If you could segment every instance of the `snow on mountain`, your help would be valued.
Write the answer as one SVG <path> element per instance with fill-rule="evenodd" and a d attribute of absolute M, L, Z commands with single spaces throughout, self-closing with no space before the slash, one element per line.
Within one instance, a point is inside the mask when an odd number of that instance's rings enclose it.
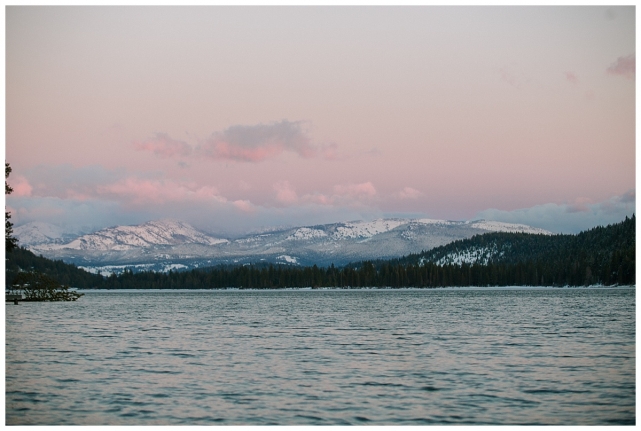
<path fill-rule="evenodd" d="M 428 225 L 459 225 L 463 224 L 468 225 L 473 228 L 480 229 L 491 232 L 523 233 L 534 234 L 542 234 L 549 235 L 552 233 L 541 228 L 536 228 L 526 225 L 502 222 L 481 220 L 469 221 L 452 221 L 428 219 L 417 219 L 413 221 L 415 222 Z"/>
<path fill-rule="evenodd" d="M 543 229 L 536 228 L 521 224 L 515 224 L 502 222 L 492 221 L 479 220 L 479 221 L 470 222 L 470 226 L 481 229 L 493 232 L 523 233 L 534 234 L 542 234 L 549 235 L 552 233 Z"/>
<path fill-rule="evenodd" d="M 425 218 L 423 219 L 417 219 L 413 221 L 415 222 L 428 225 L 450 225 L 460 223 L 469 223 L 467 222 L 456 222 L 444 220 L 440 220 L 430 219 Z"/>
<path fill-rule="evenodd" d="M 61 244 L 67 242 L 75 236 L 69 232 L 62 228 L 48 223 L 40 222 L 32 222 L 13 228 L 13 234 L 18 240 L 18 245 L 25 247 L 43 244 Z"/>
<path fill-rule="evenodd" d="M 375 235 L 389 231 L 403 224 L 407 224 L 411 220 L 391 219 L 380 219 L 369 222 L 364 221 L 345 223 L 337 227 L 333 237 L 336 239 L 371 238 Z"/>
<path fill-rule="evenodd" d="M 100 274 L 104 276 L 109 276 L 113 274 L 117 275 L 122 273 L 127 269 L 139 271 L 169 272 L 171 270 L 179 270 L 189 268 L 185 265 L 181 264 L 166 264 L 158 266 L 157 264 L 137 264 L 135 265 L 107 265 L 96 267 L 87 266 L 87 267 L 80 266 L 79 268 L 94 274 Z"/>
<path fill-rule="evenodd" d="M 499 259 L 505 256 L 506 250 L 504 245 L 501 249 L 495 242 L 481 247 L 473 246 L 462 249 L 457 249 L 453 250 L 433 261 L 436 265 L 446 265 L 450 264 L 459 265 L 464 263 L 485 265 L 494 260 Z M 496 232 L 517 233 L 536 234 L 551 235 L 551 233 L 545 230 L 521 224 L 515 224 L 492 221 L 478 220 L 467 223 L 470 228 L 475 229 L 481 229 L 488 232 Z M 422 258 L 420 262 L 422 264 L 426 262 L 426 258 Z"/>
<path fill-rule="evenodd" d="M 434 263 L 441 266 L 449 264 L 460 265 L 463 263 L 472 264 L 477 263 L 483 265 L 488 264 L 492 259 L 504 255 L 504 252 L 499 252 L 495 244 L 493 247 L 476 247 L 455 253 L 451 253 L 442 257 Z"/>
<path fill-rule="evenodd" d="M 294 264 L 298 264 L 297 259 L 297 258 L 290 256 L 286 255 L 282 255 L 277 257 L 278 260 L 282 260 L 288 263 Z"/>
<path fill-rule="evenodd" d="M 339 265 L 363 260 L 388 259 L 428 250 L 479 234 L 500 231 L 506 232 L 549 233 L 529 226 L 479 220 L 473 221 L 452 221 L 425 219 L 380 219 L 372 221 L 359 221 L 263 231 L 232 240 L 217 238 L 197 230 L 185 223 L 174 221 L 154 221 L 135 226 L 119 226 L 106 229 L 78 237 L 64 245 L 58 240 L 47 243 L 40 242 L 29 247 L 32 251 L 50 258 L 63 260 L 94 271 L 117 272 L 129 267 L 140 270 L 164 271 L 174 268 L 195 268 L 220 264 L 285 263 L 300 265 Z M 451 259 L 465 261 L 484 260 L 490 256 L 489 251 L 478 250 L 467 256 L 458 256 Z"/>
<path fill-rule="evenodd" d="M 176 221 L 165 220 L 161 221 L 152 221 L 136 226 L 121 226 L 104 229 L 91 234 L 84 235 L 75 239 L 67 244 L 55 245 L 48 247 L 37 247 L 43 250 L 48 249 L 52 250 L 59 249 L 88 250 L 111 250 L 120 251 L 146 247 L 191 244 L 213 245 L 230 242 L 225 239 L 214 238 L 193 228 L 188 224 Z"/>
<path fill-rule="evenodd" d="M 290 235 L 285 239 L 290 240 L 307 240 L 311 239 L 327 237 L 328 235 L 324 230 L 312 228 L 303 227 L 297 229 Z"/>

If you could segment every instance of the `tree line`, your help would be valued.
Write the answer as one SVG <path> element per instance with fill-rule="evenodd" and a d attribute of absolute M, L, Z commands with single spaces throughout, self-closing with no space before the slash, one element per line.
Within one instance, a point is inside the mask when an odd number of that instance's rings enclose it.
<path fill-rule="evenodd" d="M 601 266 L 607 265 L 614 254 L 622 252 L 626 253 L 635 248 L 635 229 L 636 219 L 634 213 L 631 218 L 626 217 L 624 221 L 606 227 L 600 226 L 587 230 L 575 235 L 563 234 L 551 235 L 497 232 L 477 235 L 469 239 L 455 241 L 447 245 L 417 254 L 413 254 L 397 260 L 402 263 L 415 263 L 421 261 L 434 262 L 448 260 L 448 256 L 454 256 L 459 255 L 467 250 L 494 250 L 491 262 L 514 263 L 536 261 L 548 262 L 561 260 L 568 263 L 577 256 L 582 255 L 594 265 Z"/>
<path fill-rule="evenodd" d="M 385 261 L 367 261 L 354 263 L 341 268 L 335 267 L 267 265 L 222 266 L 164 273 L 148 271 L 135 273 L 129 269 L 121 274 L 105 277 L 87 272 L 69 264 L 36 256 L 23 248 L 18 248 L 7 255 L 7 283 L 11 284 L 13 279 L 20 271 L 33 270 L 45 273 L 57 279 L 60 283 L 80 288 L 115 289 L 171 289 L 248 288 L 256 289 L 298 287 L 325 287 L 348 288 L 371 287 L 411 287 L 428 288 L 454 286 L 505 286 L 516 285 L 537 286 L 628 285 L 635 284 L 635 216 L 617 224 L 593 229 L 577 235 L 542 235 L 507 233 L 488 233 L 404 258 Z M 435 264 L 438 258 L 454 250 L 462 251 L 467 248 L 492 243 L 506 252 L 487 264 Z"/>

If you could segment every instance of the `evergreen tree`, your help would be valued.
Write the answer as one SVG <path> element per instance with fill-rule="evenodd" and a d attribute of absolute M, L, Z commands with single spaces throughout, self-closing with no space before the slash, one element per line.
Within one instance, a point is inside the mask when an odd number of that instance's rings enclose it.
<path fill-rule="evenodd" d="M 142 289 L 225 288 L 340 287 L 394 287 L 495 286 L 524 285 L 553 286 L 603 284 L 631 285 L 635 283 L 635 215 L 620 223 L 592 229 L 576 235 L 532 235 L 512 233 L 489 233 L 454 243 L 419 254 L 386 261 L 369 261 L 352 263 L 342 268 L 304 267 L 258 264 L 243 266 L 219 266 L 188 271 L 171 271 L 167 273 L 125 271 L 121 274 L 107 277 L 90 273 L 60 261 L 51 261 L 19 247 L 7 257 L 6 275 L 9 287 L 21 272 L 39 271 L 59 280 L 61 284 L 81 288 L 105 288 L 109 289 L 132 288 Z M 493 245 L 502 253 L 486 262 L 464 263 L 436 263 L 451 252 L 459 252 Z"/>
<path fill-rule="evenodd" d="M 13 225 L 10 221 L 11 216 L 10 212 L 5 211 L 5 234 L 6 252 L 8 253 L 14 250 L 17 246 L 18 241 L 13 235 Z M 12 170 L 9 163 L 5 162 L 5 196 L 10 194 L 14 191 L 9 185 L 6 180 L 10 174 Z"/>

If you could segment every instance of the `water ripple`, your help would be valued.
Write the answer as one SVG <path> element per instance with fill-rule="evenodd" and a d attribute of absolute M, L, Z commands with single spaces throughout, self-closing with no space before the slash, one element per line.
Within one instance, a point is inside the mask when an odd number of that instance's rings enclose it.
<path fill-rule="evenodd" d="M 78 303 L 6 305 L 6 424 L 81 425 L 387 425 L 481 424 L 490 425 L 622 425 L 635 424 L 635 289 L 525 289 L 476 289 L 329 291 L 88 292 Z"/>

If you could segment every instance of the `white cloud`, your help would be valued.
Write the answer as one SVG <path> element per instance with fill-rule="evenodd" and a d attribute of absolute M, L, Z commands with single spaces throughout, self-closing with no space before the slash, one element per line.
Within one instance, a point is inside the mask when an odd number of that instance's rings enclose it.
<path fill-rule="evenodd" d="M 411 187 L 405 187 L 404 189 L 400 191 L 398 195 L 402 199 L 417 199 L 424 195 L 423 194 L 423 193 Z"/>
<path fill-rule="evenodd" d="M 570 204 L 556 204 L 550 203 L 527 208 L 509 211 L 490 209 L 479 212 L 474 218 L 524 224 L 545 229 L 557 233 L 577 233 L 597 226 L 618 223 L 635 213 L 635 191 L 631 190 L 624 194 L 613 197 L 605 201 L 597 203 L 590 203 L 586 198 L 579 198 Z"/>

